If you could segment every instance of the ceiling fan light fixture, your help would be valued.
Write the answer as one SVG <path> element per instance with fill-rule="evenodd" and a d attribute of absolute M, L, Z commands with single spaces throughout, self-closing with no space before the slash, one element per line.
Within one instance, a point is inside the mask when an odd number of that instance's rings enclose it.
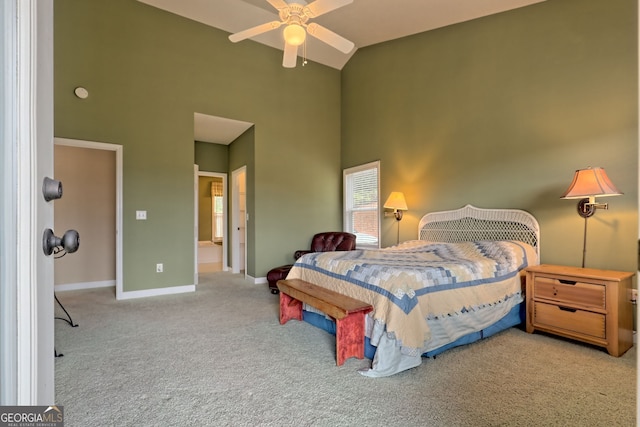
<path fill-rule="evenodd" d="M 353 2 L 355 0 L 309 0 L 308 4 L 300 0 L 267 0 L 278 12 L 280 20 L 266 23 L 229 35 L 229 40 L 234 43 L 257 36 L 280 27 L 284 25 L 283 36 L 285 42 L 283 58 L 283 66 L 287 68 L 295 68 L 297 60 L 298 47 L 303 44 L 303 66 L 306 62 L 306 42 L 307 33 L 322 42 L 345 53 L 351 52 L 355 46 L 353 42 L 346 39 L 326 28 L 314 22 L 307 23 L 310 18 L 314 18 L 344 6 Z"/>
<path fill-rule="evenodd" d="M 285 41 L 289 44 L 295 46 L 299 46 L 304 43 L 306 37 L 306 33 L 305 29 L 301 26 L 297 24 L 289 24 L 284 29 L 283 33 Z"/>

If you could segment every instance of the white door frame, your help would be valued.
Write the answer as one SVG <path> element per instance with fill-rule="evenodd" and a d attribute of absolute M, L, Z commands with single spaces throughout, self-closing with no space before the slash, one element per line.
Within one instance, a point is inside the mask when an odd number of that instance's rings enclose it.
<path fill-rule="evenodd" d="M 116 264 L 116 281 L 115 285 L 116 291 L 116 299 L 122 299 L 123 293 L 123 235 L 122 237 L 123 218 L 123 149 L 122 145 L 90 141 L 61 138 L 54 138 L 54 144 L 56 145 L 111 151 L 115 152 L 115 186 L 116 196 L 115 207 L 116 211 L 115 214 L 116 222 L 115 226 L 116 236 L 115 260 Z"/>
<path fill-rule="evenodd" d="M 199 227 L 198 206 L 199 172 L 199 165 L 194 164 L 194 190 L 193 194 L 194 202 L 194 277 L 193 282 L 196 287 L 199 283 L 198 260 L 198 241 Z"/>
<path fill-rule="evenodd" d="M 53 228 L 53 204 L 44 200 L 42 190 L 44 177 L 53 175 L 53 1 L 21 0 L 0 3 L 0 19 L 4 35 L 0 43 L 0 74 L 1 94 L 0 123 L 2 135 L 0 201 L 3 211 L 1 227 L 3 267 L 0 271 L 0 346 L 4 354 L 0 366 L 0 405 L 54 405 L 54 329 L 53 256 L 46 257 L 42 249 L 44 228 Z"/>
<path fill-rule="evenodd" d="M 246 278 L 247 272 L 246 264 L 247 260 L 247 231 L 246 227 L 247 219 L 246 215 L 241 218 L 239 202 L 240 194 L 238 177 L 244 174 L 245 184 L 245 193 L 247 188 L 246 179 L 246 165 L 232 171 L 232 225 L 231 229 L 232 239 L 232 245 L 231 249 L 232 255 L 232 273 L 238 274 L 242 269 Z M 239 231 L 242 227 L 244 231 L 244 265 L 240 266 L 240 236 Z M 245 200 L 245 210 L 246 208 L 246 198 Z M 244 223 L 244 227 L 239 226 Z"/>
<path fill-rule="evenodd" d="M 227 185 L 227 173 L 222 173 L 199 171 L 199 165 L 195 164 L 194 167 L 195 174 L 194 183 L 194 209 L 195 213 L 194 222 L 195 254 L 194 253 L 195 263 L 195 284 L 198 284 L 198 224 L 199 220 L 198 213 L 199 206 L 198 203 L 199 199 L 198 195 L 199 181 L 199 176 L 216 177 L 222 179 L 223 193 L 223 205 L 225 206 L 223 214 L 223 231 L 224 229 L 222 244 L 222 266 L 224 271 L 228 270 L 227 250 L 228 240 L 228 226 Z"/>

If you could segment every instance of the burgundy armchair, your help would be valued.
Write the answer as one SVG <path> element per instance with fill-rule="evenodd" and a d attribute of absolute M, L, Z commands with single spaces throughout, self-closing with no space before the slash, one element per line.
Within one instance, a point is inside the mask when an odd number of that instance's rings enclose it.
<path fill-rule="evenodd" d="M 293 254 L 296 260 L 305 254 L 317 252 L 340 251 L 356 250 L 356 236 L 348 232 L 322 232 L 314 235 L 309 250 L 298 250 Z M 267 277 L 269 288 L 272 294 L 278 294 L 277 280 L 285 279 L 293 265 L 289 264 L 274 268 L 268 272 Z"/>

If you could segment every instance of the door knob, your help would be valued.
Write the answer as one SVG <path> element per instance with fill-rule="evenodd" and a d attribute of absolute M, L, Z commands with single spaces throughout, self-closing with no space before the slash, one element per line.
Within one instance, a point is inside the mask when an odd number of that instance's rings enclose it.
<path fill-rule="evenodd" d="M 68 253 L 72 253 L 78 250 L 80 242 L 79 233 L 73 229 L 66 231 L 62 238 L 55 236 L 53 230 L 48 228 L 44 231 L 43 238 L 43 252 L 48 256 L 52 254 L 55 248 L 61 247 Z"/>

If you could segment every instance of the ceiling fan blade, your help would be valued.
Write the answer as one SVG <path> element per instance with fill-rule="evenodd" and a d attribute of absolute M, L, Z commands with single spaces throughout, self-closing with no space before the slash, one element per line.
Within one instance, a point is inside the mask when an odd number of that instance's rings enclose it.
<path fill-rule="evenodd" d="M 283 59 L 283 67 L 290 68 L 296 68 L 298 46 L 292 45 L 288 43 L 285 43 Z"/>
<path fill-rule="evenodd" d="M 353 2 L 353 0 L 316 0 L 311 3 L 304 8 L 310 12 L 312 17 L 316 17 L 331 11 L 349 4 Z"/>
<path fill-rule="evenodd" d="M 288 7 L 288 4 L 283 0 L 267 0 L 274 8 L 278 10 Z"/>
<path fill-rule="evenodd" d="M 348 53 L 355 47 L 354 43 L 342 37 L 328 29 L 322 26 L 315 23 L 312 23 L 307 26 L 307 32 L 311 35 L 323 42 L 343 52 L 344 53 Z"/>
<path fill-rule="evenodd" d="M 243 40 L 249 38 L 253 37 L 280 27 L 282 23 L 281 21 L 271 21 L 273 22 L 266 23 L 235 33 L 229 36 L 229 40 L 235 43 Z"/>

